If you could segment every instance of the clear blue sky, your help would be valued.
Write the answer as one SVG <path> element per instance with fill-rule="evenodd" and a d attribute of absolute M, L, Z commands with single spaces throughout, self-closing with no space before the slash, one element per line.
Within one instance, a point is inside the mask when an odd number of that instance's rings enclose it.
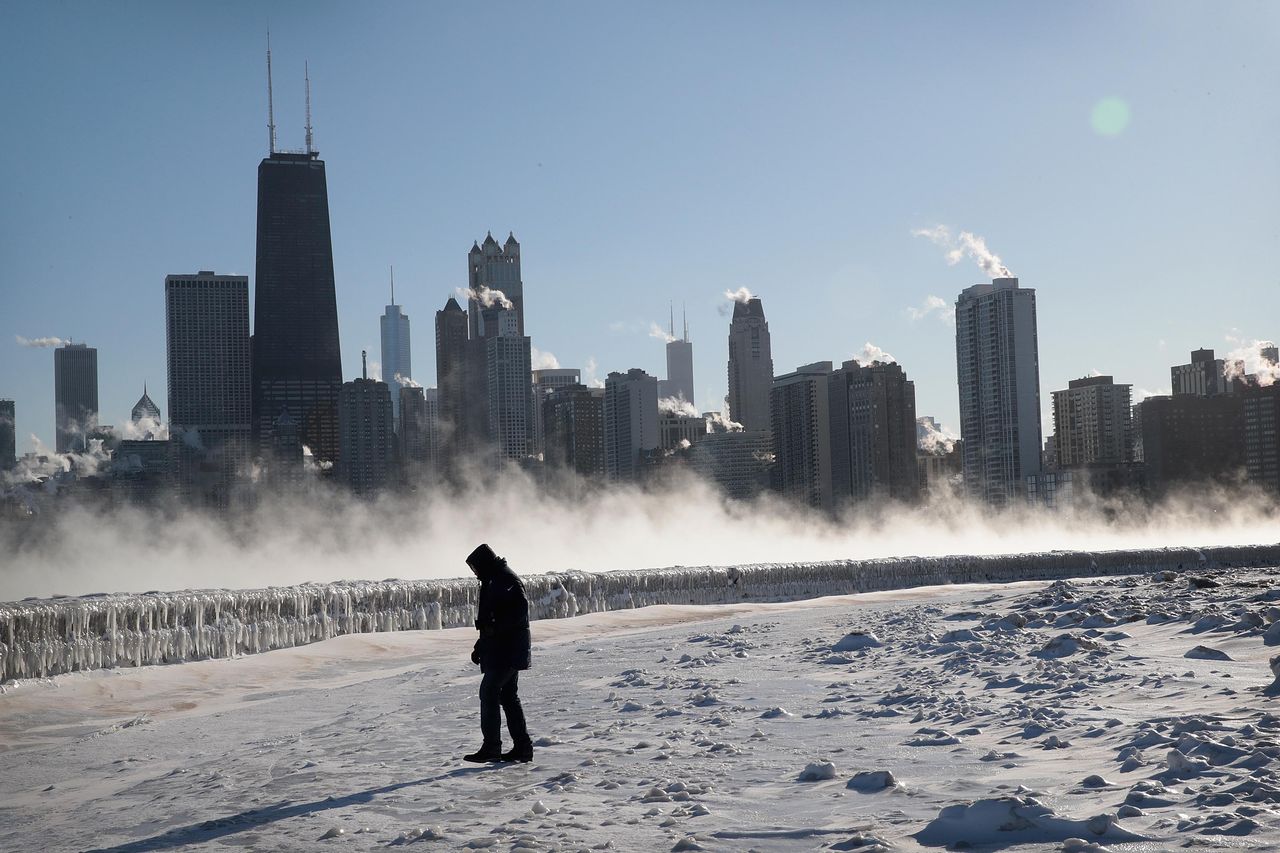
<path fill-rule="evenodd" d="M 721 292 L 745 286 L 764 298 L 778 374 L 810 361 L 847 359 L 870 341 L 896 356 L 916 383 L 918 411 L 956 427 L 954 339 L 937 314 L 914 321 L 906 310 L 985 279 L 971 262 L 948 267 L 939 248 L 910 232 L 942 223 L 977 233 L 1038 296 L 1041 378 L 1046 420 L 1050 391 L 1095 369 L 1152 391 L 1169 387 L 1168 367 L 1199 345 L 1228 350 L 1227 337 L 1280 337 L 1280 3 L 548 3 L 497 5 L 425 3 L 7 3 L 0 21 L 0 396 L 17 399 L 20 453 L 32 433 L 53 444 L 53 351 L 18 347 L 14 335 L 72 337 L 98 346 L 103 421 L 123 423 L 145 380 L 166 416 L 163 276 L 200 269 L 253 274 L 256 165 L 266 151 L 264 31 L 272 27 L 280 145 L 303 144 L 303 60 L 310 60 L 317 145 L 327 163 L 345 374 L 358 375 L 360 348 L 376 353 L 389 264 L 396 265 L 397 295 L 413 322 L 415 376 L 434 385 L 433 313 L 465 279 L 465 255 L 473 240 L 514 230 L 523 247 L 527 324 L 535 345 L 570 366 L 663 371 L 663 348 L 646 330 L 687 301 L 700 408 L 713 408 L 725 390 L 726 329 Z M 1124 130 L 1104 136 L 1090 122 L 1096 104 L 1111 96 L 1129 105 Z"/>

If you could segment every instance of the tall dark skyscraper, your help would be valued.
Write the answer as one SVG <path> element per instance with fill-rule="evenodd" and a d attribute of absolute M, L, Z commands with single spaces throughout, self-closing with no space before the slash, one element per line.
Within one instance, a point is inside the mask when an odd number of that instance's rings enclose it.
<path fill-rule="evenodd" d="M 760 298 L 752 297 L 744 302 L 735 302 L 729 335 L 728 384 L 729 416 L 747 430 L 767 433 L 771 428 L 770 395 L 774 380 L 770 333 Z"/>
<path fill-rule="evenodd" d="M 83 451 L 86 447 L 86 436 L 97 426 L 98 410 L 98 385 L 97 350 L 86 345 L 69 343 L 54 351 L 55 380 L 56 452 Z"/>
<path fill-rule="evenodd" d="M 520 246 L 512 233 L 501 247 L 490 232 L 482 244 L 473 244 L 468 256 L 469 286 L 473 294 L 480 294 L 487 290 L 501 291 L 510 302 L 518 320 L 518 335 L 525 335 L 523 288 L 521 276 Z M 497 323 L 497 311 L 505 307 L 498 304 L 484 305 L 473 295 L 468 304 L 470 337 L 474 339 L 492 337 L 500 333 Z"/>
<path fill-rule="evenodd" d="M 16 465 L 16 409 L 14 400 L 0 399 L 0 470 L 8 470 Z"/>
<path fill-rule="evenodd" d="M 342 374 L 325 164 L 313 149 L 308 81 L 306 147 L 302 152 L 276 151 L 274 117 L 269 118 L 271 145 L 268 157 L 258 167 L 257 242 L 252 373 L 254 435 L 260 449 L 269 446 L 275 422 L 286 409 L 298 426 L 299 438 L 319 461 L 336 460 L 339 450 L 337 406 Z"/>
<path fill-rule="evenodd" d="M 443 308 L 435 313 L 437 381 L 442 443 L 450 451 L 457 449 L 461 444 L 467 425 L 467 374 L 466 363 L 468 352 L 467 315 L 455 298 L 450 297 Z"/>
<path fill-rule="evenodd" d="M 169 424 L 174 447 L 177 482 L 184 496 L 210 507 L 228 507 L 235 479 L 247 468 L 250 456 L 252 406 L 248 282 L 247 276 L 220 275 L 208 270 L 191 274 L 166 275 L 165 283 Z"/>

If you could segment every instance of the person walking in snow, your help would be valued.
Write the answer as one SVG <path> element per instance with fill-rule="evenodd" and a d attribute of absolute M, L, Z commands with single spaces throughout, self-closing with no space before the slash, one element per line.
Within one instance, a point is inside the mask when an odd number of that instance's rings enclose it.
<path fill-rule="evenodd" d="M 464 760 L 478 763 L 501 762 L 531 762 L 532 746 L 518 692 L 518 673 L 531 667 L 531 639 L 527 599 L 522 581 L 508 565 L 506 560 L 497 556 L 487 544 L 481 544 L 467 557 L 466 562 L 481 583 L 476 622 L 479 637 L 471 655 L 472 662 L 479 665 L 483 674 L 479 691 L 482 745 L 477 752 L 464 756 Z M 501 750 L 501 713 L 505 713 L 508 728 L 514 747 L 506 753 Z"/>

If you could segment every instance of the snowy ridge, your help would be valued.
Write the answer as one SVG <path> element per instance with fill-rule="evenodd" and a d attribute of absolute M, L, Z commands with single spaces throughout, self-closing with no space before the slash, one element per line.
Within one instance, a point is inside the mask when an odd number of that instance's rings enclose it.
<path fill-rule="evenodd" d="M 251 590 L 217 590 L 101 595 L 0 604 L 0 680 L 46 677 L 79 670 L 148 665 L 237 656 L 308 644 L 346 634 L 461 627 L 472 625 L 478 585 L 470 579 L 351 581 Z M 1276 565 L 1280 560 L 1280 545 L 1233 546 L 975 556 L 920 557 L 725 567 L 680 567 L 602 572 L 564 572 L 524 576 L 534 619 L 563 618 L 580 614 L 667 604 L 722 604 L 748 600 L 784 600 L 952 583 L 1001 582 L 1127 574 L 1158 570 Z"/>

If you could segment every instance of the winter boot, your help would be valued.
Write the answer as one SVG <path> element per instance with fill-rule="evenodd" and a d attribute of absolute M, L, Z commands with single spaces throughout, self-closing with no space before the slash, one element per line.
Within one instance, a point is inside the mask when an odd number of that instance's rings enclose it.
<path fill-rule="evenodd" d="M 533 747 L 531 740 L 526 740 L 521 743 L 515 744 L 512 749 L 506 752 L 502 753 L 501 758 L 502 762 L 513 762 L 528 763 L 532 761 Z"/>
<path fill-rule="evenodd" d="M 493 743 L 485 742 L 477 752 L 463 756 L 463 760 L 468 762 L 479 763 L 495 763 L 505 760 L 502 752 L 500 743 Z"/>

